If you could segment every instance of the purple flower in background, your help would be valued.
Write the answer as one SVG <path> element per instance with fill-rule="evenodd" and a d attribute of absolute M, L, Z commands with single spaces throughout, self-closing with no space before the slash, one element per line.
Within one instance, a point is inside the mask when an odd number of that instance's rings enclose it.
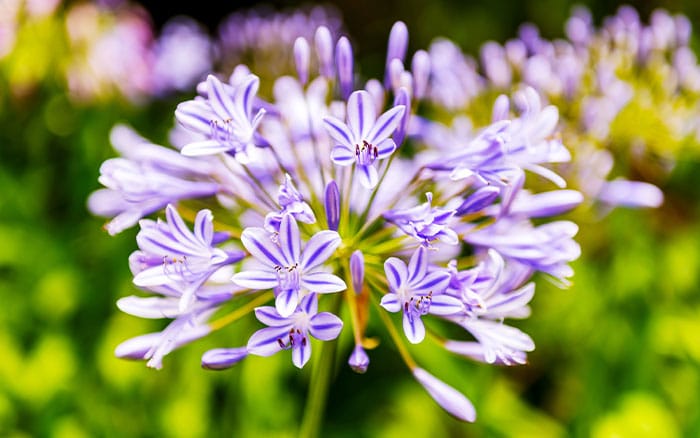
<path fill-rule="evenodd" d="M 274 289 L 276 296 L 276 309 L 281 316 L 288 317 L 294 312 L 301 298 L 301 291 L 321 293 L 339 292 L 347 288 L 345 282 L 335 275 L 317 269 L 329 258 L 340 244 L 341 240 L 337 232 L 328 230 L 318 232 L 311 237 L 302 252 L 300 235 L 297 223 L 293 216 L 288 214 L 283 217 L 278 234 L 271 236 L 269 232 L 262 228 L 251 227 L 244 230 L 241 241 L 250 254 L 264 266 L 259 269 L 246 270 L 233 276 L 233 282 L 242 287 L 253 289 Z"/>
<path fill-rule="evenodd" d="M 404 233 L 415 238 L 423 245 L 427 247 L 431 247 L 431 242 L 438 240 L 448 244 L 455 245 L 459 242 L 458 235 L 446 225 L 455 213 L 455 210 L 446 208 L 432 207 L 432 193 L 426 193 L 427 202 L 419 206 L 402 210 L 392 210 L 388 211 L 383 215 L 385 219 L 397 225 Z"/>
<path fill-rule="evenodd" d="M 296 188 L 291 178 L 287 173 L 284 183 L 280 187 L 278 193 L 278 201 L 281 208 L 281 212 L 269 213 L 265 218 L 265 227 L 268 231 L 273 232 L 278 231 L 283 217 L 287 214 L 291 214 L 297 221 L 309 224 L 315 223 L 316 219 L 311 207 L 305 201 L 301 194 Z"/>
<path fill-rule="evenodd" d="M 310 294 L 303 297 L 295 311 L 287 316 L 282 316 L 275 307 L 268 306 L 256 308 L 255 313 L 257 319 L 269 327 L 257 331 L 250 338 L 247 345 L 247 349 L 250 354 L 262 356 L 269 356 L 283 350 L 292 349 L 292 361 L 296 367 L 301 368 L 308 362 L 311 354 L 311 345 L 309 334 L 319 340 L 328 341 L 337 338 L 343 326 L 343 322 L 336 316 L 328 312 L 318 313 L 318 302 L 316 294 Z"/>
<path fill-rule="evenodd" d="M 217 193 L 221 186 L 212 178 L 217 171 L 217 166 L 211 163 L 182 156 L 174 150 L 152 144 L 139 136 L 126 126 L 118 125 L 112 129 L 110 138 L 116 150 L 125 157 L 106 160 L 101 167 L 99 180 L 106 188 L 94 192 L 88 200 L 88 207 L 95 214 L 114 218 L 105 226 L 109 234 L 116 234 L 134 225 L 143 217 L 163 208 L 168 204 L 178 200 L 211 196 Z"/>
<path fill-rule="evenodd" d="M 253 102 L 259 86 L 259 79 L 253 75 L 249 75 L 235 86 L 224 84 L 215 77 L 210 75 L 207 79 L 207 100 L 199 99 L 184 102 L 179 105 L 175 113 L 178 121 L 184 126 L 195 133 L 204 135 L 207 139 L 193 142 L 183 147 L 182 154 L 189 156 L 198 156 L 229 152 L 233 154 L 240 163 L 245 164 L 250 161 L 248 148 L 255 146 L 254 134 L 262 118 L 266 111 L 261 108 L 253 116 Z"/>
<path fill-rule="evenodd" d="M 384 267 L 389 286 L 389 292 L 381 298 L 381 306 L 391 312 L 403 311 L 403 326 L 406 336 L 411 343 L 421 343 L 425 336 L 425 329 L 421 317 L 429 313 L 439 315 L 447 315 L 459 312 L 462 308 L 461 302 L 453 297 L 443 294 L 449 283 L 450 277 L 449 272 L 442 270 L 428 271 L 428 250 L 421 246 L 413 253 L 408 266 L 398 258 L 392 257 L 385 262 Z"/>
<path fill-rule="evenodd" d="M 331 152 L 331 159 L 336 165 L 348 166 L 356 163 L 356 173 L 364 187 L 370 189 L 374 188 L 378 182 L 378 173 L 374 165 L 375 161 L 389 157 L 397 147 L 393 140 L 389 138 L 400 122 L 405 110 L 404 106 L 395 106 L 377 118 L 375 108 L 370 95 L 367 91 L 361 90 L 355 92 L 349 97 L 347 105 L 347 115 L 348 125 L 333 117 L 324 118 L 325 127 L 331 137 L 338 143 Z"/>

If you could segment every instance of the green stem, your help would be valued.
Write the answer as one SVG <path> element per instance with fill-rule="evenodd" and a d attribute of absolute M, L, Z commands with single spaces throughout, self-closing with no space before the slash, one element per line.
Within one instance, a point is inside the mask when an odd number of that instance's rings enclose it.
<path fill-rule="evenodd" d="M 315 438 L 319 436 L 328 393 L 329 386 L 334 366 L 335 356 L 338 339 L 322 342 L 319 347 L 320 351 L 318 359 L 315 363 L 312 372 L 310 386 L 303 417 L 299 433 L 299 438 Z M 342 294 L 335 294 L 330 311 L 337 315 L 342 299 Z"/>

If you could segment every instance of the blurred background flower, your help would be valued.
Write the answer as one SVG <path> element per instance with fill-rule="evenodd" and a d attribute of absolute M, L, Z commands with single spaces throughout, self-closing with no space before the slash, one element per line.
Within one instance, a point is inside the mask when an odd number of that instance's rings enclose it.
<path fill-rule="evenodd" d="M 259 328 L 255 321 L 241 321 L 240 331 L 223 332 L 173 352 L 167 367 L 157 372 L 114 357 L 114 348 L 126 338 L 164 329 L 163 321 L 134 318 L 119 312 L 113 303 L 134 293 L 126 258 L 135 248 L 133 228 L 112 239 L 86 211 L 87 195 L 97 189 L 100 163 L 115 156 L 108 137 L 113 125 L 126 120 L 147 138 L 164 143 L 173 124 L 175 103 L 194 97 L 194 87 L 212 69 L 226 76 L 241 61 L 262 77 L 294 72 L 291 45 L 300 33 L 312 41 L 316 24 L 326 24 L 334 38 L 344 33 L 351 38 L 357 61 L 354 69 L 363 77 L 383 77 L 387 33 L 396 19 L 405 21 L 410 32 L 409 53 L 426 49 L 432 64 L 431 79 L 453 84 L 453 94 L 429 94 L 429 99 L 463 110 L 463 116 L 434 128 L 435 135 L 468 137 L 491 120 L 494 97 L 526 82 L 559 108 L 560 134 L 575 156 L 573 168 L 560 169 L 576 177 L 589 202 L 566 217 L 578 222 L 582 257 L 574 263 L 573 287 L 563 292 L 541 279 L 530 319 L 514 323 L 537 343 L 527 365 L 510 368 L 485 367 L 423 343 L 413 350 L 421 364 L 469 395 L 480 414 L 477 424 L 459 424 L 433 403 L 408 370 L 395 367 L 398 354 L 389 347 L 373 351 L 371 367 L 360 377 L 342 364 L 334 378 L 323 430 L 329 436 L 535 436 L 653 437 L 700 436 L 700 293 L 699 148 L 698 34 L 689 32 L 690 24 L 700 22 L 700 4 L 692 1 L 647 1 L 618 11 L 618 3 L 590 1 L 585 11 L 564 0 L 532 1 L 341 1 L 332 6 L 290 6 L 287 1 L 233 11 L 225 2 L 174 3 L 110 1 L 0 0 L 0 436 L 93 436 L 295 436 L 311 374 L 290 368 L 288 356 L 250 357 L 230 371 L 215 373 L 199 368 L 201 353 L 221 345 L 245 345 L 247 335 Z M 625 185 L 624 180 L 652 183 L 663 191 L 663 203 L 657 209 L 610 209 L 614 205 L 658 206 L 659 194 L 649 185 Z M 448 58 L 455 71 L 437 69 Z"/>

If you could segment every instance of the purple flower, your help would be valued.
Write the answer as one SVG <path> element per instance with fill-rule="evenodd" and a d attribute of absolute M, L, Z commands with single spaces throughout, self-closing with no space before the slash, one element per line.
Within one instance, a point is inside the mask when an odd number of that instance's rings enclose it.
<path fill-rule="evenodd" d="M 428 272 L 428 252 L 422 245 L 414 252 L 407 267 L 404 262 L 397 258 L 391 257 L 385 262 L 384 266 L 390 292 L 383 296 L 381 302 L 382 307 L 391 312 L 403 311 L 403 325 L 404 331 L 409 341 L 415 344 L 423 341 L 425 334 L 425 329 L 421 317 L 429 313 L 439 315 L 447 315 L 459 312 L 462 308 L 461 302 L 455 298 L 443 293 L 450 282 L 450 275 L 447 271 L 439 270 Z"/>
<path fill-rule="evenodd" d="M 141 220 L 141 230 L 137 236 L 137 240 L 140 250 L 132 255 L 132 267 L 135 271 L 134 284 L 140 287 L 170 286 L 183 290 L 179 306 L 182 311 L 192 304 L 197 289 L 217 270 L 223 266 L 237 262 L 244 257 L 243 252 L 238 250 L 229 252 L 214 247 L 213 216 L 209 210 L 201 210 L 196 217 L 192 233 L 172 205 L 167 205 L 166 210 L 167 222 L 146 220 Z"/>
<path fill-rule="evenodd" d="M 478 247 L 495 249 L 507 259 L 523 264 L 533 269 L 549 274 L 564 284 L 568 283 L 567 278 L 573 275 L 573 269 L 567 264 L 578 258 L 581 252 L 580 247 L 573 239 L 578 230 L 577 225 L 569 221 L 556 221 L 535 227 L 528 220 L 519 220 L 503 217 L 493 225 L 467 234 L 464 239 L 469 243 Z"/>
<path fill-rule="evenodd" d="M 312 293 L 303 298 L 294 312 L 286 316 L 282 316 L 275 307 L 268 306 L 256 308 L 255 313 L 257 319 L 269 327 L 257 331 L 250 338 L 247 345 L 247 349 L 250 354 L 262 356 L 269 356 L 283 350 L 292 349 L 292 360 L 295 366 L 302 368 L 310 358 L 311 348 L 309 334 L 317 339 L 325 341 L 336 339 L 343 327 L 343 322 L 336 316 L 328 312 L 318 313 L 317 295 Z"/>
<path fill-rule="evenodd" d="M 266 229 L 254 227 L 246 228 L 241 237 L 241 241 L 250 254 L 264 266 L 259 269 L 248 270 L 235 274 L 232 279 L 239 286 L 252 289 L 274 289 L 276 296 L 276 307 L 279 314 L 284 317 L 290 316 L 295 310 L 301 298 L 300 292 L 305 291 L 319 293 L 329 293 L 341 291 L 347 288 L 345 282 L 337 276 L 317 269 L 334 253 L 341 242 L 338 232 L 327 230 L 321 231 L 313 235 L 302 252 L 300 232 L 296 221 L 292 215 L 288 214 L 282 218 L 279 232 L 273 238 Z"/>
<path fill-rule="evenodd" d="M 132 296 L 121 298 L 117 303 L 118 308 L 124 312 L 136 316 L 149 319 L 172 318 L 172 322 L 162 331 L 138 336 L 123 342 L 116 348 L 115 353 L 118 357 L 144 360 L 148 360 L 147 366 L 158 369 L 162 368 L 163 357 L 178 347 L 198 339 L 210 333 L 211 329 L 206 322 L 222 303 L 231 299 L 236 291 L 229 286 L 224 290 L 215 286 L 202 286 L 197 292 L 197 298 L 191 305 L 184 309 L 180 305 L 183 292 L 168 285 L 149 287 L 148 289 L 161 295 L 160 297 L 144 297 Z"/>
<path fill-rule="evenodd" d="M 187 144 L 181 151 L 183 155 L 193 156 L 210 155 L 225 152 L 231 152 L 238 161 L 244 164 L 250 161 L 248 148 L 254 145 L 254 135 L 258 125 L 266 111 L 260 108 L 253 117 L 253 102 L 259 86 L 259 79 L 253 75 L 249 75 L 239 84 L 234 87 L 222 83 L 215 77 L 211 75 L 207 78 L 207 98 L 193 100 L 181 103 L 175 112 L 177 120 L 187 128 L 195 133 L 204 135 L 207 139 Z"/>
<path fill-rule="evenodd" d="M 95 214 L 114 218 L 105 226 L 108 232 L 114 235 L 134 225 L 143 217 L 160 209 L 177 200 L 211 196 L 217 193 L 220 186 L 211 177 L 217 172 L 216 166 L 208 162 L 184 157 L 173 150 L 150 143 L 125 126 L 117 125 L 112 130 L 110 138 L 116 150 L 125 157 L 106 160 L 101 167 L 99 180 L 106 188 L 92 193 L 88 201 L 88 207 Z"/>
<path fill-rule="evenodd" d="M 436 207 L 432 207 L 432 193 L 426 193 L 427 202 L 419 206 L 401 210 L 392 210 L 388 211 L 383 215 L 385 219 L 397 225 L 404 233 L 417 239 L 423 246 L 430 247 L 433 241 L 438 240 L 451 245 L 456 245 L 459 241 L 457 234 L 453 230 L 449 228 L 447 224 L 454 215 L 456 210 L 446 208 Z"/>
<path fill-rule="evenodd" d="M 282 211 L 275 213 L 269 213 L 265 219 L 265 228 L 272 233 L 278 231 L 283 217 L 287 214 L 291 214 L 298 221 L 304 223 L 311 224 L 316 222 L 315 216 L 309 204 L 305 202 L 301 194 L 294 185 L 290 176 L 286 173 L 284 182 L 280 187 L 278 193 L 278 201 Z"/>
<path fill-rule="evenodd" d="M 348 125 L 333 117 L 324 118 L 325 127 L 329 135 L 339 144 L 332 149 L 331 158 L 336 165 L 347 166 L 356 163 L 356 172 L 364 188 L 373 189 L 378 183 L 378 175 L 373 163 L 377 160 L 389 157 L 396 148 L 395 142 L 389 138 L 400 122 L 405 110 L 403 105 L 396 106 L 387 111 L 377 118 L 375 108 L 370 95 L 367 91 L 362 90 L 354 92 L 349 98 L 347 105 L 347 115 Z"/>

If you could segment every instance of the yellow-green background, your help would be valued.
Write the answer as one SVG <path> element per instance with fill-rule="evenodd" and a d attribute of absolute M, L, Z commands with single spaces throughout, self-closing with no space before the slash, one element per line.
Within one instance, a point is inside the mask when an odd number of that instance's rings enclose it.
<path fill-rule="evenodd" d="M 90 216 L 84 207 L 87 194 L 96 189 L 99 164 L 114 154 L 108 143 L 108 131 L 115 122 L 127 121 L 153 140 L 164 141 L 175 104 L 192 94 L 133 106 L 117 98 L 76 105 L 67 95 L 60 72 L 69 54 L 61 28 L 62 5 L 56 13 L 20 33 L 16 52 L 0 62 L 0 437 L 214 436 L 294 436 L 301 417 L 310 370 L 297 371 L 285 353 L 267 359 L 251 357 L 227 372 L 204 371 L 198 366 L 201 353 L 213 347 L 240 345 L 259 325 L 249 320 L 167 356 L 163 371 L 148 370 L 143 363 L 114 359 L 113 348 L 124 339 L 163 327 L 161 321 L 145 321 L 118 312 L 115 299 L 134 293 L 126 258 L 135 248 L 135 229 L 110 238 L 101 228 L 103 221 Z M 343 351 L 331 391 L 322 436 L 373 437 L 441 436 L 624 437 L 700 437 L 700 230 L 699 215 L 700 169 L 696 154 L 683 155 L 671 176 L 662 184 L 668 201 L 657 211 L 616 211 L 597 222 L 581 223 L 582 258 L 575 265 L 574 287 L 562 291 L 540 280 L 530 320 L 514 323 L 532 336 L 537 345 L 526 366 L 507 369 L 470 363 L 444 353 L 428 343 L 413 350 L 425 368 L 465 393 L 478 409 L 476 424 L 461 424 L 445 414 L 413 379 L 387 341 L 372 353 L 368 374 L 356 376 L 344 364 L 349 351 Z M 470 3 L 457 1 L 425 2 L 414 0 L 405 2 L 347 1 L 339 4 L 365 74 L 381 75 L 387 33 L 393 20 L 405 19 L 412 35 L 411 49 L 424 48 L 433 36 L 448 35 L 473 54 L 486 39 L 502 40 L 512 36 L 521 20 L 535 21 L 549 38 L 559 36 L 572 3 L 559 0 L 512 2 L 499 0 Z M 695 2 L 670 1 L 662 4 L 675 12 L 685 11 L 696 24 L 700 8 Z M 590 4 L 598 22 L 616 6 L 599 0 Z M 638 4 L 644 19 L 658 3 L 649 1 Z M 16 90 L 29 77 L 32 87 Z M 203 12 L 201 19 L 216 23 Z"/>

